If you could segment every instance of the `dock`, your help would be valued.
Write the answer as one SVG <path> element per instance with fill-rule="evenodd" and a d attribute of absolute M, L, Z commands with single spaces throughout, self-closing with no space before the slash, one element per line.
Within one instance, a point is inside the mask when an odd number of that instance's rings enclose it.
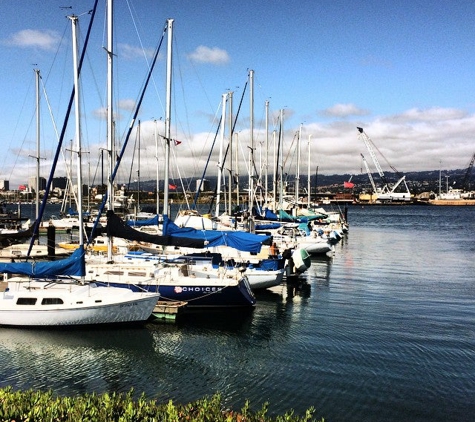
<path fill-rule="evenodd" d="M 152 313 L 152 317 L 159 320 L 165 321 L 169 321 L 171 322 L 176 320 L 177 316 L 181 314 L 185 311 L 188 302 L 180 301 L 165 301 L 159 300 L 156 305 Z"/>

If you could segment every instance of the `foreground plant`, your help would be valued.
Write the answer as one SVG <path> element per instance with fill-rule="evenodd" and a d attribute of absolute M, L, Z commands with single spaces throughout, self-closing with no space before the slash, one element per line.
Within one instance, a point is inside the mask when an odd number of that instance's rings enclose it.
<path fill-rule="evenodd" d="M 183 405 L 175 404 L 170 400 L 167 404 L 159 404 L 154 400 L 147 400 L 143 393 L 137 400 L 133 400 L 133 390 L 125 394 L 121 393 L 87 394 L 75 397 L 56 397 L 51 391 L 45 392 L 31 390 L 23 391 L 15 391 L 10 387 L 0 389 L 0 421 L 19 422 L 41 422 L 45 421 L 64 422 L 88 421 L 95 422 L 123 422 L 134 421 L 179 422 L 183 421 L 196 422 L 306 422 L 315 421 L 313 407 L 307 410 L 305 416 L 295 416 L 292 410 L 280 416 L 268 417 L 268 403 L 264 404 L 262 408 L 255 412 L 251 411 L 248 401 L 239 412 L 224 409 L 220 394 L 216 394 L 209 398 L 204 398 L 192 403 Z"/>

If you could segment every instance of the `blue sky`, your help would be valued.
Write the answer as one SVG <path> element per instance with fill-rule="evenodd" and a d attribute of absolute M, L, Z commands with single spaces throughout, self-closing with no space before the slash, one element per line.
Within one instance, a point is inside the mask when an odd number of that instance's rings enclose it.
<path fill-rule="evenodd" d="M 295 172 L 295 135 L 302 126 L 302 173 L 307 173 L 307 147 L 309 136 L 311 145 L 311 173 L 318 166 L 321 174 L 360 174 L 362 166 L 360 152 L 368 157 L 369 164 L 375 170 L 365 146 L 358 138 L 356 127 L 361 125 L 384 156 L 379 159 L 384 171 L 391 171 L 387 161 L 401 172 L 424 170 L 466 168 L 475 149 L 475 42 L 475 5 L 472 1 L 406 0 L 398 2 L 380 0 L 350 1 L 203 1 L 115 0 L 115 106 L 117 139 L 122 139 L 130 122 L 130 109 L 137 99 L 147 71 L 147 62 L 158 43 L 167 18 L 174 18 L 172 136 L 182 142 L 172 150 L 171 178 L 200 176 L 215 134 L 222 93 L 234 91 L 233 108 L 236 112 L 250 69 L 254 70 L 254 137 L 258 164 L 265 166 L 265 101 L 269 100 L 271 145 L 279 110 L 284 109 L 286 172 Z M 36 135 L 35 122 L 34 69 L 40 69 L 42 78 L 41 131 L 41 174 L 47 178 L 56 142 L 49 107 L 57 126 L 61 127 L 72 82 L 71 31 L 67 14 L 80 15 L 80 34 L 84 38 L 94 0 L 45 1 L 33 0 L 26 2 L 3 2 L 0 30 L 0 110 L 2 118 L 1 136 L 0 179 L 10 180 L 11 189 L 35 175 Z M 105 2 L 100 0 L 82 79 L 82 128 L 87 174 L 96 174 L 100 149 L 106 147 L 104 118 L 106 61 L 105 52 Z M 156 173 L 155 132 L 163 134 L 166 40 L 139 116 L 141 123 L 141 179 L 154 178 Z M 240 145 L 240 174 L 245 174 L 249 133 L 249 94 L 247 90 L 236 127 Z M 137 178 L 137 158 L 132 164 L 133 135 L 120 179 Z M 67 142 L 75 136 L 72 122 L 68 127 Z M 163 167 L 162 151 L 159 147 L 159 165 Z M 272 167 L 272 152 L 269 156 L 269 172 Z M 60 164 L 57 172 L 64 171 L 65 164 Z M 208 171 L 216 172 L 215 162 Z M 218 147 L 212 157 L 217 160 Z"/>

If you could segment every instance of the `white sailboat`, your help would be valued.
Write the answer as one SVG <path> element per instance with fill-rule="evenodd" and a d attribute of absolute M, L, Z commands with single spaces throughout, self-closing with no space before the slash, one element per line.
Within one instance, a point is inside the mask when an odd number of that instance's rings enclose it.
<path fill-rule="evenodd" d="M 7 287 L 0 298 L 0 325 L 17 326 L 60 326 L 143 322 L 150 317 L 159 298 L 159 294 L 146 292 L 135 293 L 130 290 L 99 285 L 93 282 L 85 282 L 85 266 L 84 231 L 79 230 L 79 247 L 68 259 L 49 262 L 0 263 L 0 273 L 20 275 L 10 279 Z M 77 185 L 82 186 L 80 125 L 79 112 L 79 91 L 76 36 L 77 16 L 71 16 L 74 47 L 73 51 L 76 119 L 76 133 L 78 162 L 77 171 Z M 78 189 L 78 209 L 82 211 L 82 189 Z M 79 212 L 79 227 L 83 228 L 82 212 Z"/>
<path fill-rule="evenodd" d="M 9 326 L 70 326 L 140 322 L 145 321 L 149 318 L 159 298 L 159 294 L 147 293 L 135 293 L 127 289 L 99 286 L 94 283 L 81 283 L 74 280 L 60 279 L 56 278 L 52 280 L 44 279 L 32 279 L 26 282 L 24 278 L 11 278 L 8 283 L 8 287 L 0 298 L 0 325 Z"/>

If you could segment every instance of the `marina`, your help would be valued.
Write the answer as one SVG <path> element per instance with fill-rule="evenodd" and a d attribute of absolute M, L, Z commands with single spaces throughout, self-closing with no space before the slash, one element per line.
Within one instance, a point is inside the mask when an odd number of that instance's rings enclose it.
<path fill-rule="evenodd" d="M 248 399 L 254 409 L 268 401 L 271 415 L 293 408 L 299 415 L 312 405 L 316 410 L 315 415 L 326 420 L 365 421 L 469 421 L 475 410 L 475 333 L 474 244 L 475 216 L 472 207 L 375 206 L 368 207 L 349 206 L 350 232 L 338 244 L 334 258 L 314 257 L 310 268 L 294 283 L 283 284 L 256 294 L 256 307 L 246 310 L 184 313 L 172 325 L 154 321 L 139 329 L 37 330 L 0 329 L 0 360 L 9 363 L 0 370 L 0 385 L 18 388 L 53 389 L 57 394 L 72 395 L 86 392 L 135 391 L 164 402 L 170 399 L 183 403 L 217 392 L 221 393 L 227 406 L 238 409 Z"/>
<path fill-rule="evenodd" d="M 19 135 L 12 132 L 0 180 L 1 219 L 0 230 L 0 361 L 0 387 L 51 391 L 60 396 L 125 393 L 162 402 L 188 403 L 218 394 L 226 409 L 269 408 L 269 415 L 313 413 L 316 419 L 352 421 L 470 421 L 475 411 L 475 369 L 474 206 L 474 193 L 471 173 L 475 162 L 469 124 L 452 124 L 470 116 L 465 102 L 450 110 L 446 99 L 414 109 L 385 111 L 379 116 L 360 92 L 358 102 L 343 94 L 344 83 L 333 98 L 322 90 L 316 103 L 307 93 L 293 99 L 311 100 L 312 111 L 299 111 L 283 97 L 271 104 L 263 88 L 269 74 L 260 64 L 257 83 L 253 62 L 261 56 L 252 51 L 251 62 L 237 54 L 239 46 L 197 47 L 194 54 L 184 53 L 176 35 L 186 37 L 186 51 L 193 51 L 197 42 L 180 7 L 160 26 L 157 19 L 170 5 L 130 7 L 108 0 L 105 8 L 96 1 L 88 11 L 75 12 L 77 5 L 59 7 L 67 16 L 70 36 L 51 31 L 45 40 L 46 30 L 22 30 L 12 21 L 5 45 L 22 52 L 21 40 L 31 49 L 39 38 L 38 53 L 57 62 L 47 74 L 55 95 L 48 97 L 40 69 L 35 68 L 35 136 L 26 136 L 18 148 Z M 233 69 L 225 84 L 213 70 L 212 95 L 200 95 L 190 73 L 199 69 Z M 63 122 L 42 134 L 45 101 L 49 111 L 65 110 Z M 65 43 L 73 66 L 60 76 L 60 55 L 50 54 Z M 36 159 L 35 176 L 26 171 L 25 156 Z M 466 168 L 455 170 L 455 159 L 471 156 Z M 104 87 L 102 102 L 93 101 L 93 87 Z M 134 57 L 133 29 L 144 54 Z M 239 83 L 238 63 L 247 68 L 245 83 Z M 58 90 L 72 82 L 68 103 Z M 220 33 L 217 19 L 206 37 Z M 35 156 L 25 150 L 35 137 Z M 278 82 L 279 92 L 295 85 Z M 139 16 L 147 20 L 146 26 L 137 25 Z M 451 155 L 436 145 L 451 146 Z M 199 16 L 189 10 L 193 25 Z M 27 127 L 9 122 L 5 127 Z M 183 123 L 195 112 L 194 122 Z M 360 150 L 367 149 L 368 162 Z"/>

